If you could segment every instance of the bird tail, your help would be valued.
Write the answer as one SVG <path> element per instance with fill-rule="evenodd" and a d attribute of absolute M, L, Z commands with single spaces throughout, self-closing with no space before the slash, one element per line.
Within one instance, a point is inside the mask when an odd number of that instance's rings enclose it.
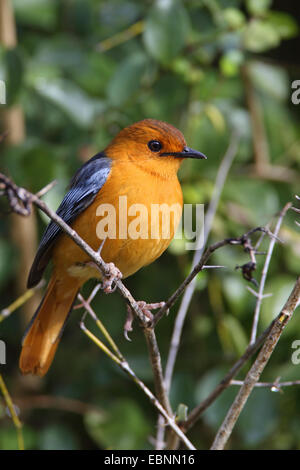
<path fill-rule="evenodd" d="M 34 315 L 28 327 L 23 340 L 21 353 L 19 361 L 19 366 L 22 373 L 27 374 L 29 373 L 40 376 L 44 376 L 47 372 L 52 362 L 64 328 L 65 323 L 73 305 L 79 286 L 74 280 L 74 278 L 67 277 L 62 280 L 57 280 L 54 273 L 48 285 L 47 290 L 40 305 Z"/>

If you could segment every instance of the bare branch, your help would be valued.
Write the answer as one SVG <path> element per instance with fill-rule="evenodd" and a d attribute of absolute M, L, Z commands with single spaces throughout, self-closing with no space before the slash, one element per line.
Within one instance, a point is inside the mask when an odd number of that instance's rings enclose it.
<path fill-rule="evenodd" d="M 18 446 L 19 450 L 24 450 L 24 441 L 22 428 L 22 424 L 16 412 L 15 407 L 9 393 L 1 374 L 0 375 L 0 389 L 2 393 L 8 409 L 13 422 L 17 432 Z"/>
<path fill-rule="evenodd" d="M 226 375 L 214 390 L 208 395 L 206 399 L 201 402 L 198 406 L 194 408 L 188 416 L 187 420 L 181 424 L 181 428 L 186 431 L 192 427 L 198 421 L 202 414 L 218 397 L 230 384 L 231 381 L 240 370 L 247 361 L 259 348 L 263 342 L 270 332 L 274 324 L 275 320 L 274 319 L 271 323 L 257 339 L 255 343 L 247 347 L 244 353 L 235 364 L 234 364 Z"/>
<path fill-rule="evenodd" d="M 244 407 L 249 396 L 262 373 L 280 337 L 284 329 L 291 318 L 293 313 L 300 301 L 300 276 L 296 282 L 292 291 L 289 297 L 280 313 L 277 317 L 257 358 L 248 373 L 241 388 L 229 410 L 219 430 L 211 447 L 212 450 L 223 450 L 230 436 L 234 426 L 241 412 Z"/>
<path fill-rule="evenodd" d="M 254 344 L 256 337 L 258 324 L 260 312 L 261 304 L 264 297 L 264 288 L 267 275 L 274 247 L 281 225 L 286 212 L 290 209 L 292 204 L 289 201 L 284 207 L 280 213 L 275 228 L 273 235 L 271 238 L 262 273 L 258 291 L 252 327 L 251 334 L 250 344 Z"/>
<path fill-rule="evenodd" d="M 97 50 L 102 53 L 107 51 L 126 42 L 136 36 L 142 33 L 144 28 L 144 22 L 140 20 L 132 25 L 126 29 L 116 34 L 111 37 L 100 42 L 96 46 Z"/>
<path fill-rule="evenodd" d="M 36 286 L 26 291 L 19 297 L 7 307 L 1 310 L 0 313 L 0 323 L 17 309 L 23 305 L 28 300 L 33 296 L 35 292 L 44 286 L 45 282 L 43 280 Z"/>
<path fill-rule="evenodd" d="M 281 388 L 286 387 L 294 386 L 296 385 L 300 385 L 300 380 L 280 382 L 276 380 L 273 382 L 256 382 L 254 386 L 258 388 L 270 388 L 272 392 L 277 392 L 281 391 Z M 231 380 L 230 384 L 229 385 L 243 386 L 244 385 L 244 381 L 238 380 Z"/>
<path fill-rule="evenodd" d="M 82 321 L 80 325 L 84 333 L 106 354 L 128 375 L 145 394 L 149 399 L 150 401 L 163 417 L 166 421 L 166 422 L 172 429 L 177 436 L 181 439 L 188 449 L 194 450 L 196 449 L 175 422 L 174 418 L 168 414 L 168 413 L 157 398 L 153 394 L 147 386 L 139 379 L 131 368 L 128 363 L 124 358 L 120 358 L 114 354 L 90 331 L 86 327 Z"/>
<path fill-rule="evenodd" d="M 40 198 L 41 197 L 43 196 L 54 187 L 57 183 L 56 179 L 55 181 L 54 179 L 53 181 L 46 185 L 46 186 L 36 193 L 36 196 Z"/>
<path fill-rule="evenodd" d="M 161 358 L 154 329 L 150 327 L 145 327 L 143 328 L 148 348 L 150 361 L 152 368 L 156 393 L 158 399 L 170 416 L 173 416 L 172 410 L 169 401 L 164 385 L 163 374 L 161 362 Z M 81 294 L 78 294 L 78 298 L 81 303 L 75 307 L 80 308 L 85 308 L 86 312 L 90 315 L 104 336 L 119 360 L 125 362 L 124 358 L 116 344 L 92 308 L 90 303 L 98 291 L 99 289 L 99 283 L 93 290 L 88 300 L 85 300 Z M 107 349 L 102 347 L 102 349 L 112 359 L 119 364 L 112 355 L 108 353 Z M 84 330 L 85 328 L 83 322 L 80 327 Z"/>
<path fill-rule="evenodd" d="M 80 306 L 84 307 L 86 311 L 92 318 L 110 345 L 113 350 L 117 355 L 120 360 L 124 360 L 124 358 L 116 344 L 112 338 L 108 333 L 106 329 L 95 313 L 90 304 L 90 302 L 94 296 L 90 295 L 89 299 L 85 300 L 81 294 L 79 293 L 77 297 L 81 301 L 81 305 Z M 97 292 L 95 288 L 92 293 Z M 91 300 L 89 301 L 90 298 Z"/>
<path fill-rule="evenodd" d="M 145 327 L 144 332 L 149 352 L 149 354 L 153 372 L 156 394 L 159 400 L 162 404 L 170 416 L 173 415 L 170 403 L 168 398 L 168 394 L 166 390 L 163 377 L 163 373 L 160 354 L 155 333 L 152 327 L 149 328 Z"/>
<path fill-rule="evenodd" d="M 271 236 L 274 235 L 270 233 L 263 227 L 258 227 L 253 229 L 239 237 L 235 238 L 228 238 L 211 245 L 206 249 L 198 263 L 194 267 L 191 272 L 177 289 L 164 304 L 164 305 L 155 316 L 152 324 L 155 326 L 165 313 L 165 312 L 171 308 L 186 288 L 193 280 L 200 271 L 209 267 L 205 265 L 210 256 L 218 249 L 228 245 L 242 245 L 245 251 L 250 253 L 251 262 L 237 267 L 241 269 L 244 278 L 248 281 L 254 281 L 251 274 L 256 268 L 256 263 L 255 254 L 258 254 L 256 250 L 252 245 L 250 238 L 250 235 L 255 232 L 260 231 Z M 210 266 L 213 268 L 223 267 L 225 266 Z"/>

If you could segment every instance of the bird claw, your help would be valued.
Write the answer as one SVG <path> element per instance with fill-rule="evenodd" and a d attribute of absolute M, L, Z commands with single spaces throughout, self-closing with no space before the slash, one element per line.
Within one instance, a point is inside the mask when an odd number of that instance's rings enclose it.
<path fill-rule="evenodd" d="M 105 293 L 109 294 L 115 291 L 117 286 L 112 287 L 112 284 L 122 278 L 122 274 L 120 270 L 116 267 L 114 263 L 111 262 L 106 264 L 107 270 L 107 274 L 104 274 L 100 268 L 93 262 L 88 262 L 87 265 L 92 267 L 101 273 L 101 279 L 102 289 Z"/>
<path fill-rule="evenodd" d="M 133 330 L 132 325 L 134 318 L 134 316 L 131 308 L 127 305 L 127 314 L 126 319 L 124 325 L 124 335 L 126 340 L 131 342 L 131 340 L 127 333 L 131 332 Z"/>
<path fill-rule="evenodd" d="M 153 303 L 148 304 L 144 301 L 137 301 L 137 304 L 139 308 L 148 319 L 152 322 L 154 317 L 151 311 L 157 309 L 162 308 L 165 304 L 165 302 Z M 126 340 L 131 341 L 131 340 L 127 334 L 133 330 L 132 325 L 134 319 L 134 315 L 132 309 L 128 304 L 127 307 L 127 316 L 124 325 L 124 335 L 126 339 Z"/>
<path fill-rule="evenodd" d="M 113 264 L 115 263 L 108 263 L 109 270 L 109 274 L 107 276 L 103 277 L 102 283 L 102 287 L 103 291 L 107 294 L 113 293 L 116 289 L 116 283 L 112 288 L 112 284 L 116 281 L 120 280 L 122 278 L 122 274 L 120 270 Z"/>

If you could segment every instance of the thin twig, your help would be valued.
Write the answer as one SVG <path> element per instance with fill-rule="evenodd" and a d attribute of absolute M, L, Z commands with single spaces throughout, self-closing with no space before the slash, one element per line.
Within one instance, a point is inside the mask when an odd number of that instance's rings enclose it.
<path fill-rule="evenodd" d="M 22 305 L 34 295 L 35 291 L 39 289 L 44 286 L 45 282 L 43 280 L 36 286 L 28 290 L 19 297 L 7 307 L 1 310 L 0 313 L 0 323 L 17 309 L 22 306 Z"/>
<path fill-rule="evenodd" d="M 257 295 L 257 299 L 255 309 L 251 333 L 250 344 L 254 344 L 256 337 L 261 305 L 262 301 L 264 297 L 264 289 L 267 275 L 272 255 L 275 243 L 282 223 L 284 217 L 289 208 L 293 205 L 289 201 L 284 207 L 281 211 L 278 218 L 274 231 L 273 236 L 270 240 L 268 251 L 265 260 L 264 266 L 262 272 L 261 278 Z"/>
<path fill-rule="evenodd" d="M 233 379 L 243 366 L 250 358 L 259 348 L 270 332 L 274 324 L 275 320 L 273 320 L 269 326 L 265 329 L 257 339 L 255 343 L 247 347 L 244 353 L 232 367 L 226 375 L 212 392 L 197 406 L 192 410 L 188 416 L 186 421 L 180 424 L 182 429 L 185 431 L 189 430 L 200 418 L 202 414 L 220 395 L 230 384 L 231 380 Z"/>
<path fill-rule="evenodd" d="M 56 185 L 57 185 L 57 180 L 54 180 L 48 184 L 36 193 L 36 196 L 40 198 L 41 197 L 42 197 Z"/>
<path fill-rule="evenodd" d="M 170 417 L 174 416 L 170 403 L 169 399 L 169 395 L 166 389 L 164 379 L 162 366 L 161 361 L 161 356 L 159 350 L 155 333 L 154 327 L 143 328 L 146 341 L 147 345 L 151 364 L 153 373 L 156 394 L 159 400 L 162 404 Z M 174 439 L 175 435 L 177 440 L 179 436 L 175 433 L 170 431 L 168 438 L 167 448 L 171 447 L 171 441 Z M 161 413 L 158 418 L 158 422 L 163 429 L 165 428 L 165 422 Z"/>
<path fill-rule="evenodd" d="M 96 295 L 99 290 L 100 290 L 102 286 L 101 283 L 98 283 L 94 288 L 89 296 L 87 300 L 84 301 L 90 304 Z M 72 308 L 75 310 L 83 307 L 82 303 L 78 304 L 77 304 Z"/>
<path fill-rule="evenodd" d="M 0 375 L 0 389 L 2 393 L 7 406 L 11 417 L 17 432 L 18 448 L 20 450 L 24 450 L 24 441 L 22 428 L 22 424 L 16 412 L 15 407 L 9 393 L 5 383 L 1 374 Z"/>
<path fill-rule="evenodd" d="M 153 328 L 148 328 L 144 328 L 144 332 L 148 348 L 151 363 L 154 377 L 155 389 L 158 400 L 161 402 L 167 412 L 171 416 L 173 415 L 171 406 L 168 398 L 168 394 L 166 390 L 163 377 L 163 373 L 161 361 L 161 356 L 159 350 L 155 333 Z"/>
<path fill-rule="evenodd" d="M 300 209 L 293 206 L 294 207 L 291 207 L 292 210 L 297 213 L 300 214 Z M 297 195 L 295 195 L 295 198 L 300 201 L 300 197 Z M 300 223 L 297 221 L 295 221 L 295 224 L 298 226 L 300 226 Z"/>
<path fill-rule="evenodd" d="M 228 245 L 242 245 L 245 251 L 250 252 L 251 263 L 254 265 L 251 270 L 254 270 L 256 265 L 255 254 L 256 250 L 252 245 L 249 237 L 253 232 L 262 231 L 263 233 L 267 233 L 271 236 L 274 236 L 263 227 L 258 227 L 253 229 L 239 237 L 233 238 L 227 238 L 211 245 L 205 250 L 199 262 L 194 267 L 190 273 L 176 290 L 164 304 L 163 306 L 155 316 L 152 323 L 152 326 L 156 326 L 159 321 L 164 315 L 174 304 L 187 287 L 193 280 L 199 272 L 208 267 L 214 268 L 225 267 L 223 266 L 206 266 L 205 264 L 211 255 L 218 249 Z M 251 281 L 253 279 L 249 277 L 249 262 L 238 268 L 242 268 L 244 278 Z"/>
<path fill-rule="evenodd" d="M 162 405 L 149 389 L 145 385 L 136 375 L 129 365 L 126 359 L 122 360 L 113 354 L 111 352 L 91 331 L 87 329 L 83 323 L 81 323 L 81 327 L 85 334 L 101 349 L 128 375 L 145 394 L 156 408 L 179 438 L 180 438 L 189 450 L 195 450 L 195 448 L 189 440 L 177 425 L 174 420 L 167 412 Z"/>
<path fill-rule="evenodd" d="M 153 328 L 143 328 L 149 352 L 149 356 L 154 378 L 155 391 L 158 399 L 170 416 L 172 416 L 172 411 L 164 385 L 163 374 L 161 362 L 161 357 L 155 333 Z M 97 285 L 87 301 L 85 300 L 81 294 L 78 294 L 78 298 L 81 303 L 78 307 L 84 307 L 89 314 L 93 319 L 113 350 L 121 361 L 124 362 L 125 360 L 122 354 L 112 338 L 90 305 L 91 300 L 97 291 Z M 103 344 L 100 348 L 104 351 Z M 109 356 L 115 361 L 115 357 Z M 84 328 L 81 323 L 81 328 L 84 329 Z M 107 352 L 106 348 L 104 352 Z M 100 347 L 98 343 L 96 344 Z"/>
<path fill-rule="evenodd" d="M 119 365 L 121 364 L 119 363 L 123 361 L 111 351 L 102 341 L 98 338 L 86 327 L 84 323 L 84 319 L 85 315 L 84 315 L 79 325 L 81 329 L 86 335 L 88 337 L 111 359 L 117 364 Z"/>
<path fill-rule="evenodd" d="M 105 52 L 125 42 L 142 33 L 144 26 L 144 22 L 140 20 L 132 25 L 126 29 L 114 35 L 113 36 L 98 43 L 96 47 L 100 52 Z"/>
<path fill-rule="evenodd" d="M 289 297 L 280 313 L 277 317 L 257 358 L 248 373 L 244 381 L 243 385 L 240 389 L 223 422 L 219 430 L 211 447 L 212 450 L 223 450 L 230 436 L 234 426 L 241 412 L 244 407 L 249 396 L 262 373 L 280 337 L 284 329 L 291 318 L 293 313 L 300 301 L 300 276 L 296 282 L 292 291 Z"/>
<path fill-rule="evenodd" d="M 93 319 L 100 330 L 108 342 L 115 353 L 116 353 L 120 360 L 124 360 L 124 359 L 119 349 L 109 333 L 108 332 L 90 305 L 89 300 L 88 298 L 87 302 L 80 293 L 77 296 L 80 301 L 82 305 Z"/>
<path fill-rule="evenodd" d="M 286 387 L 294 386 L 296 385 L 300 385 L 300 380 L 296 380 L 294 381 L 285 381 L 281 382 L 277 381 L 271 382 L 258 382 L 254 384 L 255 387 L 260 388 L 270 388 L 272 391 L 277 392 L 281 390 L 281 388 Z M 229 385 L 243 386 L 244 385 L 244 381 L 240 380 L 231 380 L 230 384 Z"/>

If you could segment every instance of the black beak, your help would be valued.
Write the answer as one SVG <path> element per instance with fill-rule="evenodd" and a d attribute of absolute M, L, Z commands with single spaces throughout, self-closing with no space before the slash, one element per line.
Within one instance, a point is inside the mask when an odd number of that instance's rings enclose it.
<path fill-rule="evenodd" d="M 184 147 L 183 151 L 180 154 L 181 158 L 188 158 L 203 159 L 207 159 L 207 157 L 202 153 L 189 147 Z"/>
<path fill-rule="evenodd" d="M 186 146 L 187 147 L 184 147 L 182 152 L 171 152 L 161 153 L 161 156 L 173 156 L 179 158 L 186 158 L 203 159 L 207 159 L 207 157 L 202 153 L 198 151 Z"/>

